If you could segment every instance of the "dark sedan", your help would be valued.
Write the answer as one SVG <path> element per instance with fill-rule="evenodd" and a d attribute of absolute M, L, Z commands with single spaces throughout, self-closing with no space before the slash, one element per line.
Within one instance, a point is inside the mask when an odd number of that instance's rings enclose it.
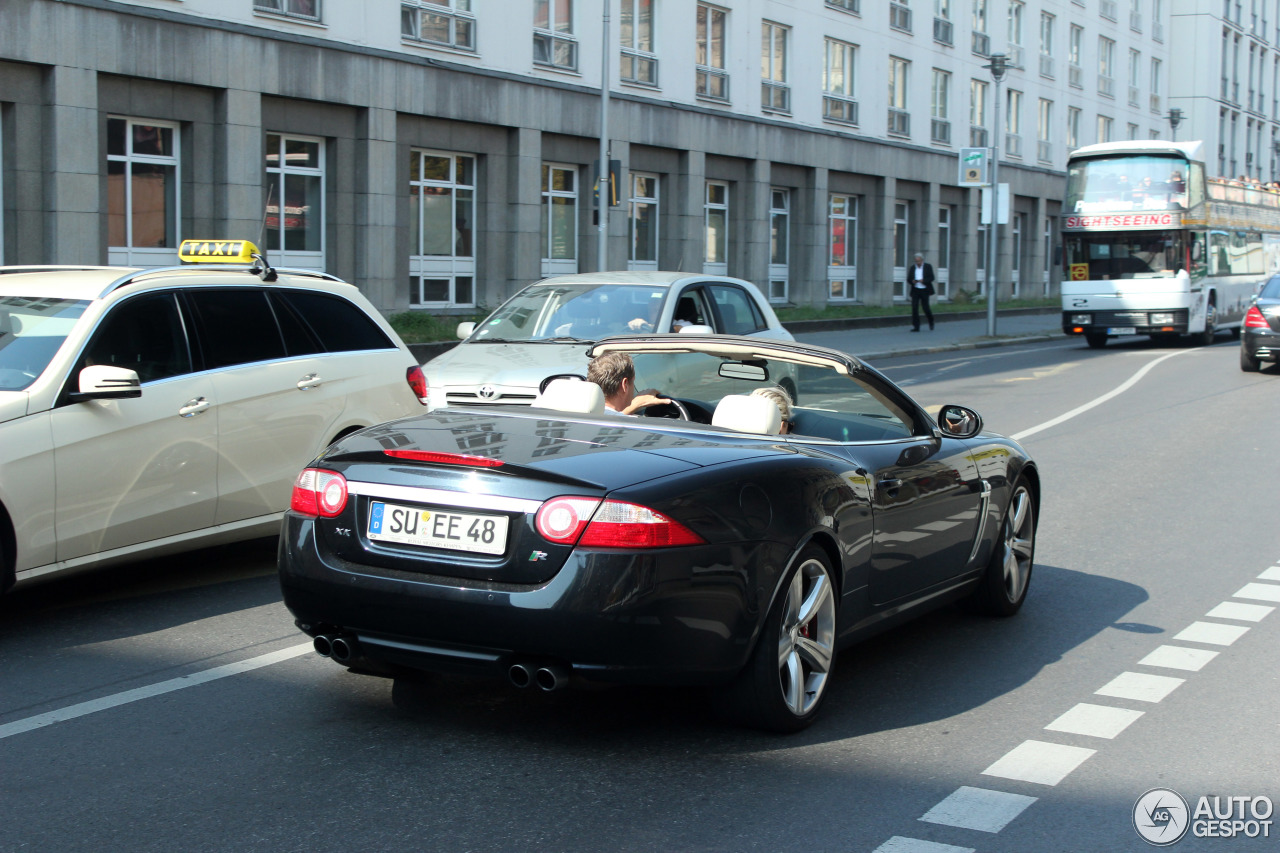
<path fill-rule="evenodd" d="M 408 669 L 488 673 L 551 691 L 573 680 L 724 686 L 730 709 L 752 725 L 783 732 L 803 728 L 819 711 L 839 648 L 928 610 L 958 600 L 985 614 L 1012 616 L 1022 606 L 1031 576 L 1040 493 L 1038 469 L 1017 442 L 984 431 L 978 413 L 958 405 L 942 406 L 936 419 L 880 373 L 846 353 L 799 343 L 688 333 L 606 339 L 591 351 L 630 354 L 639 388 L 655 386 L 675 401 L 635 418 L 605 411 L 599 386 L 567 377 L 550 382 L 533 407 L 448 408 L 367 429 L 335 443 L 299 477 L 281 537 L 279 564 L 285 602 L 320 653 L 358 671 L 393 676 Z M 799 398 L 791 408 L 754 393 L 784 375 L 797 379 Z"/>
<path fill-rule="evenodd" d="M 1246 313 L 1242 325 L 1240 356 L 1240 369 L 1247 372 L 1259 371 L 1263 362 L 1275 363 L 1280 360 L 1280 274 L 1268 280 L 1262 287 L 1254 302 Z"/>

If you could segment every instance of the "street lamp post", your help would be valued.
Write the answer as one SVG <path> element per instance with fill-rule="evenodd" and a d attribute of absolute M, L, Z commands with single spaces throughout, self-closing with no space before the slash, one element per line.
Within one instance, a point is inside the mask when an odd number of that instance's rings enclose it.
<path fill-rule="evenodd" d="M 986 283 L 987 293 L 987 336 L 996 336 L 996 282 L 995 269 L 998 255 L 996 249 L 999 230 L 998 200 L 999 194 L 998 169 L 999 153 L 999 93 L 1000 83 L 1009 67 L 1008 56 L 1002 53 L 988 55 L 989 63 L 983 67 L 990 70 L 994 82 L 993 119 L 990 171 L 990 206 L 991 214 L 987 237 Z"/>
<path fill-rule="evenodd" d="M 597 175 L 597 191 L 596 196 L 598 213 L 597 254 L 597 271 L 607 270 L 608 222 L 611 197 L 609 182 L 611 177 L 608 126 L 609 100 L 609 2 L 604 2 L 603 7 L 602 70 L 601 85 L 601 113 L 599 147 L 599 165 Z"/>
<path fill-rule="evenodd" d="M 1172 141 L 1176 141 L 1176 137 L 1177 129 L 1183 118 L 1183 109 L 1174 107 L 1168 111 L 1167 118 L 1171 126 Z"/>

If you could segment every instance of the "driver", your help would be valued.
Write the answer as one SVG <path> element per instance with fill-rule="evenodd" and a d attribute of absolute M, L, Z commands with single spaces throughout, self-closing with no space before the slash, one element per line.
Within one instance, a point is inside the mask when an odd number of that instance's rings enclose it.
<path fill-rule="evenodd" d="M 604 394 L 606 411 L 630 416 L 644 408 L 657 405 L 669 405 L 669 401 L 657 396 L 656 390 L 651 389 L 640 394 L 636 394 L 634 362 L 628 354 L 617 352 L 609 352 L 596 357 L 590 362 L 587 373 L 587 380 L 600 386 Z"/>

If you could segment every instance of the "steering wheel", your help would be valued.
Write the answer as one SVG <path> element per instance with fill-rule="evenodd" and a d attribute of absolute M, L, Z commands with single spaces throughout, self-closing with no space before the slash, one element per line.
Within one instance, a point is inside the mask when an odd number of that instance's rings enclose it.
<path fill-rule="evenodd" d="M 664 397 L 668 405 L 653 405 L 644 410 L 644 417 L 676 419 L 692 421 L 688 410 L 682 402 L 674 398 Z M 669 413 L 673 407 L 676 412 L 674 416 Z"/>
<path fill-rule="evenodd" d="M 551 382 L 558 379 L 571 379 L 587 381 L 587 377 L 581 374 L 565 373 L 551 375 L 542 380 L 538 390 L 539 394 L 543 393 Z"/>

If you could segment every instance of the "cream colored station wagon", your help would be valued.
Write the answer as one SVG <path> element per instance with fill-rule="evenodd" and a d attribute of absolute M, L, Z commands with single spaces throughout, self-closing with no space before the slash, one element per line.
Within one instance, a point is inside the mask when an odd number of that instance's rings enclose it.
<path fill-rule="evenodd" d="M 159 269 L 100 267 L 0 267 L 0 591 L 38 577 L 124 560 L 276 533 L 298 472 L 331 442 L 355 430 L 421 410 L 427 389 L 420 368 L 404 344 L 356 287 L 319 272 L 270 268 L 251 243 L 241 241 L 186 241 L 182 260 L 211 263 Z"/>

